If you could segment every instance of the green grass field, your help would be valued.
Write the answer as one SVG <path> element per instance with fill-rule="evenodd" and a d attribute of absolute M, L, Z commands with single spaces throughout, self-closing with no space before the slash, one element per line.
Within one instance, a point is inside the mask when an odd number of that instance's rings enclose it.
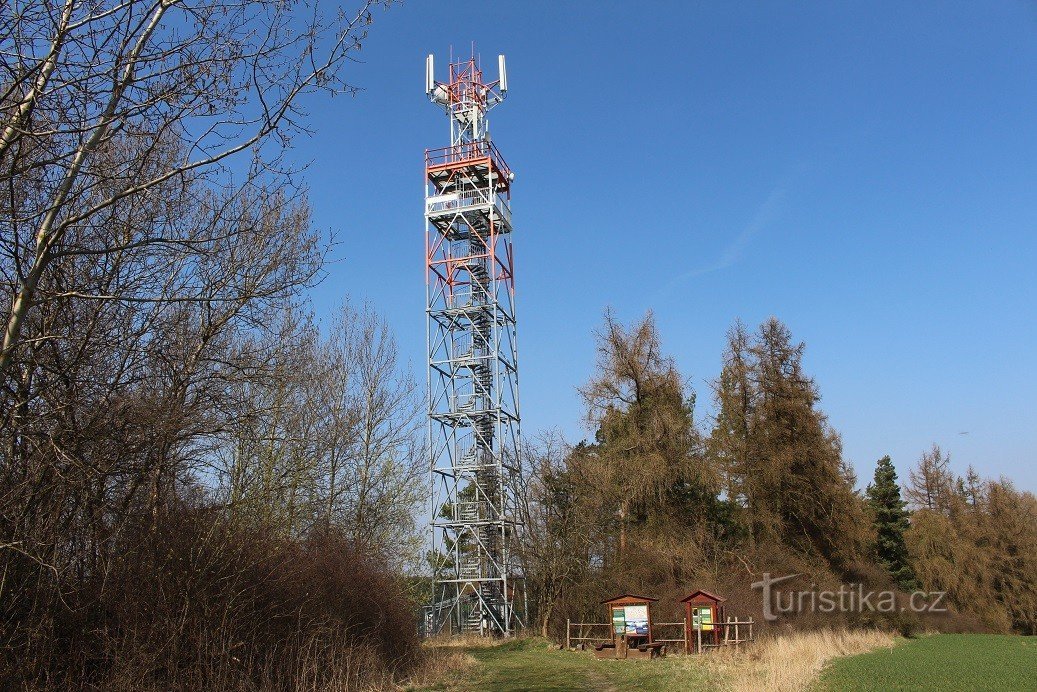
<path fill-rule="evenodd" d="M 1037 638 L 1000 635 L 935 635 L 908 641 L 893 648 L 835 660 L 823 672 L 817 686 L 819 690 L 1002 690 L 1037 690 Z"/>
<path fill-rule="evenodd" d="M 652 661 L 620 661 L 595 659 L 592 653 L 551 650 L 544 640 L 521 640 L 494 647 L 469 649 L 469 653 L 478 663 L 465 674 L 466 680 L 458 686 L 445 689 L 482 690 L 497 692 L 528 690 L 592 690 L 596 692 L 633 689 L 644 690 L 668 690 L 704 687 L 707 680 L 705 671 L 684 659 L 676 658 Z"/>
<path fill-rule="evenodd" d="M 730 659 L 726 665 L 710 665 L 708 658 L 674 656 L 652 661 L 597 660 L 590 652 L 559 651 L 541 639 L 526 639 L 488 647 L 473 646 L 466 651 L 476 662 L 460 674 L 449 676 L 450 683 L 426 689 L 445 690 L 475 690 L 493 692 L 528 690 L 591 690 L 598 692 L 620 690 L 747 689 L 800 689 L 807 687 L 816 691 L 902 690 L 996 690 L 1006 692 L 1037 689 L 1037 638 L 994 635 L 936 635 L 898 642 L 894 647 L 832 660 L 811 684 L 810 676 L 769 675 L 756 656 Z M 783 669 L 788 658 L 779 656 L 769 664 Z"/>

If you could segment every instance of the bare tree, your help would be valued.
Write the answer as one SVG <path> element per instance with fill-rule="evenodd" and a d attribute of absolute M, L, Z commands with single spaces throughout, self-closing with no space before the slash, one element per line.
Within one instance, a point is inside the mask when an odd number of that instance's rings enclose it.
<path fill-rule="evenodd" d="M 417 555 L 419 539 L 414 521 L 416 506 L 424 493 L 424 465 L 419 430 L 421 402 L 413 377 L 398 361 L 398 348 L 387 323 L 368 306 L 358 310 L 346 302 L 335 317 L 325 338 L 320 337 L 315 326 L 294 312 L 285 315 L 279 329 L 268 336 L 268 377 L 241 382 L 236 395 L 239 424 L 231 425 L 220 455 L 223 490 L 233 511 L 274 524 L 287 533 L 300 533 L 316 526 L 339 528 L 357 544 L 392 549 L 390 557 L 404 561 Z"/>
<path fill-rule="evenodd" d="M 908 484 L 906 490 L 906 498 L 916 508 L 944 512 L 948 510 L 953 492 L 953 475 L 949 469 L 950 457 L 942 451 L 940 447 L 934 444 L 932 449 L 922 454 L 916 467 L 909 471 Z"/>
<path fill-rule="evenodd" d="M 238 608 L 242 591 L 270 579 L 288 621 L 314 592 L 289 593 L 284 571 L 267 557 L 317 559 L 320 541 L 341 547 L 351 543 L 342 530 L 302 536 L 331 515 L 356 538 L 407 541 L 412 534 L 415 460 L 413 383 L 399 363 L 388 327 L 369 311 L 342 313 L 340 331 L 351 331 L 346 350 L 338 350 L 311 319 L 304 293 L 321 275 L 329 239 L 313 229 L 301 182 L 282 156 L 293 135 L 304 131 L 302 103 L 309 93 L 354 93 L 343 72 L 365 37 L 375 0 L 348 14 L 311 3 L 234 0 L 125 0 L 115 3 L 21 0 L 5 8 L 0 28 L 0 363 L 0 680 L 59 681 L 54 671 L 105 676 L 106 660 L 126 660 L 159 688 L 168 663 L 210 667 L 231 642 L 224 618 Z M 176 648 L 155 666 L 149 636 L 199 632 L 197 651 Z M 150 621 L 152 603 L 134 603 L 133 583 L 162 583 L 153 591 L 176 618 Z M 195 623 L 173 622 L 199 590 L 223 594 L 199 607 Z M 259 648 L 269 621 L 260 615 L 242 630 Z M 327 642 L 320 605 L 313 630 L 298 637 Z M 339 584 L 373 566 L 348 568 L 337 562 Z M 239 551 L 246 536 L 268 541 Z"/>
<path fill-rule="evenodd" d="M 90 586 L 103 583 L 129 528 L 146 516 L 154 528 L 161 513 L 184 502 L 202 479 L 211 438 L 229 426 L 239 424 L 230 414 L 228 391 L 237 382 L 256 379 L 266 367 L 262 344 L 253 338 L 263 327 L 262 317 L 296 301 L 295 291 L 320 261 L 304 205 L 260 192 L 207 196 L 211 203 L 184 208 L 179 221 L 185 234 L 205 241 L 212 251 L 151 259 L 131 251 L 91 258 L 85 250 L 99 245 L 116 220 L 74 233 L 81 253 L 60 258 L 40 284 L 57 296 L 71 286 L 118 295 L 120 299 L 90 300 L 71 294 L 40 304 L 30 317 L 31 330 L 55 337 L 31 342 L 18 353 L 16 375 L 2 391 L 0 438 L 0 570 L 5 574 L 0 601 L 4 651 L 18 651 L 30 641 L 45 641 L 48 620 L 63 612 L 91 607 L 104 592 Z M 159 223 L 156 208 L 143 207 L 130 216 L 133 224 Z M 205 298 L 193 301 L 174 300 L 186 286 Z M 231 224 L 239 243 L 224 246 Z"/>
<path fill-rule="evenodd" d="M 518 502 L 518 515 L 524 527 L 519 551 L 527 592 L 531 596 L 532 612 L 541 635 L 547 638 L 555 610 L 565 599 L 580 574 L 586 570 L 590 523 L 577 496 L 580 490 L 568 471 L 567 462 L 572 450 L 558 432 L 549 432 L 524 445 L 519 487 L 524 490 L 515 494 Z"/>
<path fill-rule="evenodd" d="M 240 0 L 128 0 L 110 5 L 67 0 L 60 6 L 40 0 L 29 0 L 12 9 L 0 33 L 3 75 L 0 79 L 0 197 L 2 233 L 0 279 L 9 299 L 0 346 L 0 376 L 8 372 L 18 349 L 56 336 L 46 333 L 24 334 L 28 315 L 51 301 L 72 295 L 100 300 L 113 295 L 72 286 L 50 289 L 46 280 L 62 259 L 80 254 L 100 260 L 140 247 L 194 249 L 195 239 L 184 237 L 174 219 L 141 228 L 129 223 L 109 234 L 100 246 L 78 247 L 74 235 L 101 223 L 119 207 L 160 204 L 174 190 L 186 191 L 194 180 L 231 180 L 230 157 L 248 151 L 253 155 L 244 178 L 251 181 L 267 170 L 283 175 L 279 153 L 292 134 L 301 130 L 301 98 L 314 90 L 354 91 L 341 77 L 341 66 L 360 49 L 375 1 L 367 0 L 355 14 L 329 13 L 314 4 Z M 197 300 L 206 297 L 188 291 L 177 298 Z M 230 231 L 224 241 L 233 245 L 237 240 Z M 178 204 L 166 209 L 175 216 Z"/>
<path fill-rule="evenodd" d="M 325 481 L 329 514 L 343 524 L 356 542 L 395 548 L 393 557 L 403 560 L 414 557 L 419 549 L 414 517 L 417 505 L 423 497 L 424 459 L 420 430 L 422 399 L 412 376 L 399 361 L 398 348 L 388 324 L 368 306 L 358 310 L 347 303 L 338 314 L 325 350 L 331 369 L 332 396 L 345 391 L 346 408 L 329 407 L 335 414 L 326 435 L 330 447 Z"/>
<path fill-rule="evenodd" d="M 312 527 L 314 516 L 318 511 L 314 489 L 319 482 L 319 464 L 323 449 L 324 422 L 320 415 L 325 402 L 325 381 L 331 370 L 320 358 L 320 335 L 309 314 L 292 305 L 279 315 L 269 317 L 274 327 L 252 347 L 264 356 L 254 376 L 236 382 L 232 388 L 230 416 L 213 456 L 218 482 L 214 490 L 223 497 L 231 515 L 263 525 L 284 535 L 297 536 Z"/>

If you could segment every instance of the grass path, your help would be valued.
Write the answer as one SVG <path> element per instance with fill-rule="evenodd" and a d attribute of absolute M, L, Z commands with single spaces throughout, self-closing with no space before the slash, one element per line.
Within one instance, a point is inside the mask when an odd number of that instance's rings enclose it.
<path fill-rule="evenodd" d="M 520 640 L 496 646 L 469 649 L 468 653 L 478 664 L 461 674 L 465 679 L 457 685 L 441 688 L 455 690 L 485 690 L 489 692 L 504 692 L 524 690 L 569 691 L 592 690 L 596 692 L 607 692 L 630 689 L 649 690 L 670 690 L 702 685 L 708 680 L 704 669 L 672 658 L 652 661 L 621 661 L 596 659 L 591 652 L 576 652 L 552 650 L 544 640 Z"/>
<path fill-rule="evenodd" d="M 1022 690 L 1037 690 L 1037 638 L 1005 635 L 935 635 L 904 642 L 895 647 L 833 661 L 822 674 L 817 686 L 819 690 L 857 691 L 868 690 L 969 690 L 992 689 L 1007 691 Z"/>

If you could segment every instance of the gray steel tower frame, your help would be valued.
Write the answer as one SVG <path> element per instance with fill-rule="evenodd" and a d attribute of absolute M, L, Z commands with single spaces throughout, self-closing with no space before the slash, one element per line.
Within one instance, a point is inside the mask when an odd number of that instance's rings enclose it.
<path fill-rule="evenodd" d="M 521 442 L 510 196 L 514 176 L 490 138 L 485 114 L 505 98 L 507 83 L 503 56 L 499 57 L 500 80 L 485 84 L 477 58 L 451 63 L 448 83 L 435 82 L 431 55 L 426 66 L 426 90 L 432 102 L 441 106 L 450 118 L 451 146 L 426 151 L 425 185 L 428 387 L 428 438 L 431 475 L 431 519 L 434 596 L 425 618 L 425 634 L 473 632 L 508 636 L 523 624 L 514 604 L 519 577 L 511 545 L 520 527 L 515 518 L 514 486 Z"/>

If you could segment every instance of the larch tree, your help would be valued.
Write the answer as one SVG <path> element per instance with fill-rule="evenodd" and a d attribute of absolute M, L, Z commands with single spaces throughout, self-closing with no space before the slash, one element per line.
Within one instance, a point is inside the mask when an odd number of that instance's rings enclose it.
<path fill-rule="evenodd" d="M 686 394 L 686 386 L 673 361 L 662 353 L 660 339 L 651 313 L 627 329 L 607 311 L 604 326 L 597 334 L 598 355 L 596 373 L 580 391 L 585 401 L 588 423 L 596 429 L 597 454 L 586 458 L 614 506 L 619 526 L 619 556 L 625 555 L 630 528 L 659 516 L 667 503 L 667 491 L 690 472 L 691 454 L 696 438 L 692 417 L 693 399 Z"/>
<path fill-rule="evenodd" d="M 938 445 L 934 444 L 930 450 L 923 453 L 916 467 L 909 472 L 906 494 L 907 499 L 915 508 L 941 512 L 950 512 L 954 490 L 954 477 L 950 469 L 950 456 L 944 453 Z"/>
<path fill-rule="evenodd" d="M 816 552 L 834 563 L 844 564 L 859 553 L 863 510 L 844 471 L 841 442 L 816 404 L 819 397 L 816 386 L 803 370 L 804 343 L 794 343 L 789 328 L 773 317 L 761 325 L 751 349 L 756 369 L 755 375 L 759 394 L 751 453 L 756 461 L 748 486 L 750 516 L 756 535 L 778 539 L 807 553 Z"/>
<path fill-rule="evenodd" d="M 936 445 L 923 454 L 908 476 L 907 497 L 914 509 L 910 528 L 904 533 L 911 560 L 911 565 L 921 587 L 927 591 L 946 591 L 946 602 L 960 613 L 995 631 L 1006 631 L 1011 627 L 1012 617 L 1006 608 L 1003 595 L 1007 581 L 999 551 L 991 549 L 996 537 L 1004 527 L 1004 518 L 998 524 L 992 523 L 985 484 L 974 473 L 970 483 L 974 485 L 976 504 L 971 503 L 965 480 L 954 477 L 949 467 L 949 456 Z"/>
<path fill-rule="evenodd" d="M 959 479 L 959 494 L 963 496 L 968 504 L 974 508 L 979 506 L 986 500 L 988 488 L 987 485 L 979 475 L 975 468 L 970 464 L 967 469 L 965 477 Z"/>
<path fill-rule="evenodd" d="M 714 402 L 717 411 L 712 429 L 706 444 L 707 455 L 721 476 L 723 490 L 728 500 L 743 506 L 746 501 L 746 475 L 751 474 L 750 467 L 752 460 L 750 453 L 751 428 L 757 396 L 752 374 L 752 365 L 749 350 L 750 337 L 744 325 L 738 320 L 728 332 L 721 375 L 713 382 Z"/>
<path fill-rule="evenodd" d="M 1016 631 L 1029 635 L 1037 634 L 1037 498 L 1031 493 L 1018 491 L 1009 480 L 1003 479 L 989 483 L 984 503 L 986 528 L 984 544 L 991 555 L 993 586 Z"/>

